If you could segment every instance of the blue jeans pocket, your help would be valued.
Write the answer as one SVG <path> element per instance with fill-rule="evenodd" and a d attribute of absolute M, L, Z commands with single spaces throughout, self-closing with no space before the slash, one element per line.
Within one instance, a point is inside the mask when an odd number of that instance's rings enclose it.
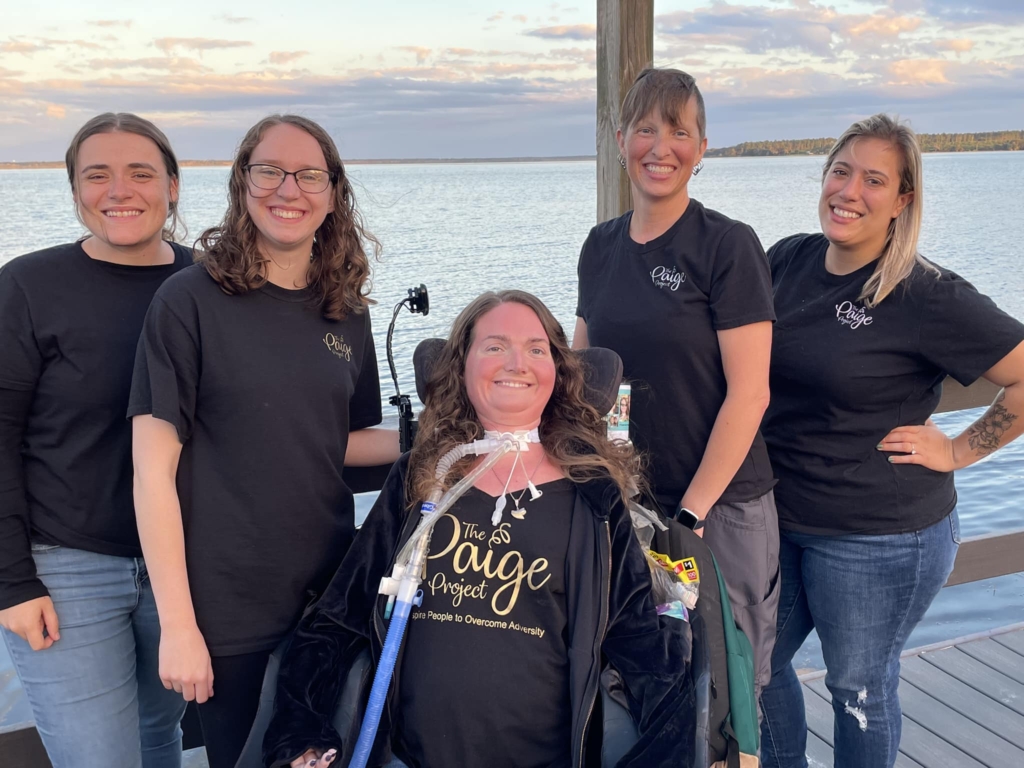
<path fill-rule="evenodd" d="M 955 507 L 954 510 L 950 513 L 949 518 L 951 529 L 951 535 L 954 543 L 959 546 L 962 540 L 959 518 Z"/>

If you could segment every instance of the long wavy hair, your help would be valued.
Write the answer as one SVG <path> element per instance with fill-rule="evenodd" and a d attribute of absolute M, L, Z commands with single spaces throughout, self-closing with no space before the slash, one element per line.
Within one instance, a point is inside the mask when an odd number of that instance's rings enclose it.
<path fill-rule="evenodd" d="M 365 228 L 361 214 L 357 209 L 353 190 L 334 142 L 326 131 L 316 123 L 304 117 L 285 114 L 266 117 L 252 127 L 241 141 L 231 168 L 227 210 L 221 223 L 204 231 L 197 242 L 197 257 L 224 292 L 230 295 L 244 294 L 267 283 L 267 257 L 259 250 L 259 231 L 247 211 L 248 180 L 246 168 L 253 152 L 269 128 L 284 124 L 295 126 L 315 138 L 322 150 L 332 182 L 326 193 L 333 195 L 333 208 L 316 232 L 307 277 L 307 283 L 322 314 L 329 319 L 341 320 L 351 312 L 362 312 L 372 301 L 368 296 L 370 288 L 370 264 L 363 242 L 371 245 L 374 257 L 380 257 L 380 242 Z"/>
<path fill-rule="evenodd" d="M 897 217 L 889 222 L 887 235 L 882 253 L 870 278 L 865 282 L 859 298 L 869 307 L 876 307 L 911 273 L 915 264 L 919 264 L 927 270 L 937 275 L 939 270 L 919 254 L 917 248 L 923 214 L 923 167 L 921 150 L 914 132 L 909 126 L 881 113 L 852 124 L 837 140 L 831 149 L 823 166 L 822 181 L 824 185 L 836 156 L 852 141 L 862 138 L 876 138 L 887 142 L 895 149 L 900 159 L 899 194 L 911 194 L 910 200 Z"/>
<path fill-rule="evenodd" d="M 72 190 L 77 195 L 78 189 L 76 181 L 79 152 L 85 141 L 93 135 L 119 132 L 139 135 L 152 141 L 158 149 L 162 157 L 168 177 L 178 183 L 180 196 L 180 172 L 177 158 L 166 135 L 153 123 L 132 113 L 115 113 L 109 112 L 100 114 L 90 119 L 77 131 L 68 148 L 65 158 L 66 168 Z M 184 223 L 181 219 L 178 209 L 178 199 L 169 200 L 167 219 L 161 235 L 165 241 L 173 241 L 179 238 L 184 239 L 187 234 Z M 84 225 L 76 203 L 75 210 L 76 216 Z"/>
<path fill-rule="evenodd" d="M 543 303 L 533 295 L 517 290 L 484 293 L 470 303 L 455 320 L 449 337 L 435 361 L 427 388 L 426 405 L 420 417 L 418 433 L 411 453 L 407 495 L 411 508 L 426 499 L 434 487 L 436 466 L 442 456 L 456 446 L 483 437 L 484 429 L 467 394 L 464 375 L 475 326 L 480 317 L 501 304 L 513 302 L 529 307 L 539 319 L 549 340 L 556 373 L 553 392 L 542 414 L 539 430 L 541 442 L 550 460 L 574 481 L 581 482 L 600 477 L 610 477 L 618 486 L 625 500 L 639 481 L 639 460 L 629 443 L 609 441 L 603 415 L 586 401 L 583 361 L 570 347 L 562 327 Z M 475 459 L 468 457 L 455 465 L 444 482 L 448 489 L 468 471 Z"/>

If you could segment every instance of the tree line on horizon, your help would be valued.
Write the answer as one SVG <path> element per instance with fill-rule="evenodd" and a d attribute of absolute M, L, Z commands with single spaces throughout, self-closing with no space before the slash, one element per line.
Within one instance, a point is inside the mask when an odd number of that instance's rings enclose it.
<path fill-rule="evenodd" d="M 1024 150 L 1024 130 L 996 132 L 917 134 L 923 152 L 1015 151 Z M 835 142 L 836 138 L 814 138 L 809 139 L 745 142 L 730 147 L 707 149 L 706 157 L 776 156 L 791 155 L 826 155 Z"/>

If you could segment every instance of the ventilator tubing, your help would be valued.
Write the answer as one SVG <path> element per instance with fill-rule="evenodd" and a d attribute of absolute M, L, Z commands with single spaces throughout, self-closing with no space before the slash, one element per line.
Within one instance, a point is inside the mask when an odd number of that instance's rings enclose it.
<path fill-rule="evenodd" d="M 487 432 L 484 439 L 458 446 L 447 453 L 437 463 L 435 489 L 421 507 L 421 520 L 396 559 L 391 576 L 382 578 L 379 593 L 390 595 L 384 618 L 390 622 L 384 645 L 374 678 L 366 710 L 349 768 L 365 768 L 371 752 L 406 627 L 413 607 L 422 604 L 422 594 L 419 587 L 427 558 L 430 538 L 434 524 L 474 482 L 508 452 L 529 450 L 528 442 L 539 442 L 537 431 L 502 434 Z M 485 460 L 446 492 L 442 494 L 443 481 L 455 463 L 467 456 L 489 454 Z"/>

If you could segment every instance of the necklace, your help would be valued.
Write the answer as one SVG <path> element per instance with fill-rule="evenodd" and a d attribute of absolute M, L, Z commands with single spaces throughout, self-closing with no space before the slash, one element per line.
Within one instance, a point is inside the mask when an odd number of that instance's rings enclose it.
<path fill-rule="evenodd" d="M 544 494 L 532 484 L 532 478 L 544 463 L 544 457 L 527 477 L 527 485 L 524 487 L 517 498 L 514 493 L 508 491 L 516 466 L 520 464 L 521 452 L 517 450 L 513 465 L 508 478 L 505 482 L 502 494 L 496 501 L 494 510 L 492 514 L 492 525 L 497 526 L 500 522 L 503 511 L 507 505 L 506 494 L 512 498 L 516 509 L 511 512 L 512 517 L 523 521 L 527 510 L 521 506 L 521 501 L 529 490 L 531 502 L 538 499 Z M 499 482 L 502 480 L 493 467 L 492 471 Z M 526 473 L 525 464 L 522 471 Z"/>

